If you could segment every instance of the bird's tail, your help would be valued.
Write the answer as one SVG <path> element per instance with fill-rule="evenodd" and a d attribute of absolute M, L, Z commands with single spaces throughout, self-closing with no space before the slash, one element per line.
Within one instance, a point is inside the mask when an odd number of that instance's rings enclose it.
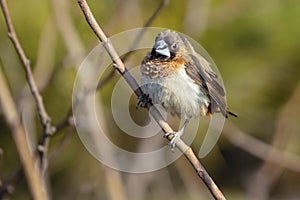
<path fill-rule="evenodd" d="M 232 112 L 227 110 L 227 114 L 226 118 L 227 118 L 229 114 L 230 115 L 235 117 L 238 117 L 238 115 Z"/>

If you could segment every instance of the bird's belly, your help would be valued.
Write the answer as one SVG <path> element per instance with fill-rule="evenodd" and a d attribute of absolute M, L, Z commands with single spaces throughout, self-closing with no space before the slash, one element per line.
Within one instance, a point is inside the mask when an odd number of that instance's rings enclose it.
<path fill-rule="evenodd" d="M 210 101 L 207 95 L 201 90 L 200 86 L 195 83 L 186 73 L 184 67 L 176 73 L 170 76 L 162 78 L 152 79 L 146 76 L 142 76 L 142 88 L 145 93 L 149 95 L 152 100 L 154 104 L 160 104 L 169 112 L 176 115 L 187 118 L 192 117 L 196 117 L 200 115 L 206 115 Z"/>

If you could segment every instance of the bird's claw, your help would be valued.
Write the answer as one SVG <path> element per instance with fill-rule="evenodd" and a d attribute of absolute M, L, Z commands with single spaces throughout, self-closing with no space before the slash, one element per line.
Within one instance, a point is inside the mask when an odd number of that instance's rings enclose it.
<path fill-rule="evenodd" d="M 136 109 L 138 109 L 140 107 L 146 108 L 144 107 L 148 106 L 146 105 L 152 101 L 152 100 L 149 96 L 149 94 L 143 94 L 138 97 L 138 102 L 136 104 Z"/>
<path fill-rule="evenodd" d="M 175 144 L 177 139 L 180 138 L 181 135 L 177 132 L 168 132 L 170 133 L 165 133 L 163 137 L 167 138 L 169 135 L 173 135 L 173 137 L 170 142 L 169 144 L 172 152 L 174 152 L 174 151 L 176 144 Z"/>

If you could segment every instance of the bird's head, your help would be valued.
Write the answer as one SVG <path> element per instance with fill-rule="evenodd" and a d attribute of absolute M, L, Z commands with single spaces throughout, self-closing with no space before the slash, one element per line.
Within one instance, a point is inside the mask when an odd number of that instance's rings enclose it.
<path fill-rule="evenodd" d="M 186 38 L 175 32 L 173 31 L 167 30 L 162 32 L 161 32 L 156 36 L 155 43 L 151 52 L 151 57 L 155 59 L 162 59 L 166 61 L 169 60 L 173 59 L 175 57 L 180 57 L 190 51 L 191 52 L 193 51 L 192 47 L 189 43 Z"/>

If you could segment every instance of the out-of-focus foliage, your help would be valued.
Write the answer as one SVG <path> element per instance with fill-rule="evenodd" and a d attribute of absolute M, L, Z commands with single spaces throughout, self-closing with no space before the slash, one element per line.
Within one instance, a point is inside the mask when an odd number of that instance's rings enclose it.
<path fill-rule="evenodd" d="M 205 48 L 218 66 L 226 87 L 228 104 L 231 110 L 240 116 L 236 119 L 230 119 L 235 125 L 251 135 L 267 143 L 271 143 L 274 134 L 279 112 L 291 96 L 296 86 L 300 84 L 300 2 L 295 0 L 235 1 L 204 0 L 200 1 L 169 1 L 169 3 L 155 20 L 152 26 L 170 28 L 191 36 Z M 52 1 L 24 0 L 22 1 L 9 1 L 8 4 L 13 22 L 21 43 L 34 69 L 36 64 L 41 34 L 47 24 L 51 24 L 58 37 L 55 41 L 54 60 L 54 72 L 49 84 L 42 92 L 46 107 L 55 125 L 63 118 L 71 105 L 72 91 L 75 74 L 74 68 L 78 63 L 70 62 L 69 53 L 53 19 L 53 5 Z M 51 140 L 50 151 L 54 156 L 50 157 L 49 170 L 50 186 L 54 199 L 108 199 L 104 167 L 88 153 L 80 141 L 74 130 L 65 129 Z M 262 163 L 261 160 L 243 151 L 227 141 L 225 137 L 221 137 L 219 144 L 203 161 L 206 168 L 228 199 L 245 199 L 254 174 Z M 191 167 L 186 164 L 184 159 L 181 159 L 166 169 L 143 175 L 136 175 L 136 182 L 151 177 L 151 181 L 144 194 L 143 199 L 194 199 L 201 190 L 202 198 L 210 197 L 205 187 L 196 177 Z M 131 28 L 141 27 L 158 5 L 160 1 L 137 1 L 107 0 L 89 2 L 95 16 L 107 34 L 112 35 Z M 26 85 L 23 69 L 8 38 L 3 16 L 0 16 L 0 60 L 16 102 L 21 98 Z M 0 114 L 0 147 L 4 153 L 0 158 L 0 180 L 8 180 L 20 167 L 20 162 L 9 130 L 2 116 Z M 271 189 L 271 199 L 300 199 L 300 174 L 285 169 Z M 97 44 L 97 39 L 87 24 L 76 1 L 69 1 L 65 9 L 69 13 L 87 53 Z M 112 120 L 108 124 L 111 131 L 111 139 L 125 148 L 134 151 L 137 141 L 124 136 Z M 300 127 L 297 123 L 295 132 L 290 133 L 287 149 L 300 157 Z M 101 91 L 107 119 L 111 120 L 110 105 L 111 90 L 117 79 L 113 78 Z M 15 186 L 11 199 L 29 199 L 29 194 L 24 177 Z M 136 120 L 144 119 L 148 121 L 146 112 L 132 109 Z M 40 138 L 41 129 L 36 116 L 35 125 L 36 133 L 29 133 Z M 125 188 L 129 188 L 126 181 L 131 175 L 122 172 Z M 194 149 L 198 150 L 201 143 L 200 139 L 192 144 Z M 129 199 L 135 199 L 134 192 L 127 190 Z M 299 103 L 293 106 L 300 107 Z"/>

